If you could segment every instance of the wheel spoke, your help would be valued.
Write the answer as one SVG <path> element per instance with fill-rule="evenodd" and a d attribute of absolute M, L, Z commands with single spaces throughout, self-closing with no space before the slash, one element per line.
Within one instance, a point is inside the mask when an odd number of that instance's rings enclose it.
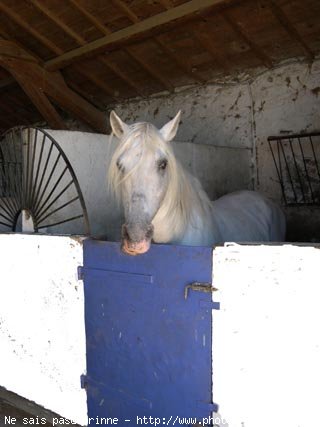
<path fill-rule="evenodd" d="M 45 200 L 35 213 L 36 216 L 40 216 L 43 213 L 42 211 L 46 204 L 50 199 L 52 195 L 58 186 L 66 171 L 68 170 L 66 166 L 58 178 L 58 179 L 54 185 L 48 196 L 47 196 Z M 44 212 L 46 212 L 47 208 L 46 210 Z"/>
<path fill-rule="evenodd" d="M 58 225 L 75 220 L 81 218 L 85 217 L 84 216 L 82 213 L 81 215 L 75 216 L 52 224 L 47 224 L 37 228 L 40 229 L 52 227 Z"/>
<path fill-rule="evenodd" d="M 51 202 L 42 213 L 43 214 L 59 199 L 62 195 L 63 194 L 68 190 L 73 183 L 72 179 L 59 193 Z"/>
<path fill-rule="evenodd" d="M 46 219 L 67 206 L 71 204 L 77 200 L 79 200 L 79 196 L 77 196 L 54 210 L 50 212 L 50 213 L 43 217 L 39 218 L 38 223 L 39 224 L 40 224 Z"/>
<path fill-rule="evenodd" d="M 42 160 L 43 153 L 45 140 L 46 140 L 46 135 L 43 135 L 40 152 L 38 161 L 36 174 L 35 181 L 33 187 L 31 199 L 31 205 L 33 205 L 36 200 L 35 196 L 38 182 L 40 168 Z"/>
<path fill-rule="evenodd" d="M 38 201 L 40 191 L 42 186 L 44 177 L 48 166 L 49 160 L 53 149 L 53 145 L 52 141 L 50 147 L 44 167 L 43 171 L 42 172 L 40 182 L 39 184 L 34 203 L 36 207 L 39 202 L 39 199 Z M 41 200 L 41 199 L 42 195 L 40 198 L 40 202 Z"/>

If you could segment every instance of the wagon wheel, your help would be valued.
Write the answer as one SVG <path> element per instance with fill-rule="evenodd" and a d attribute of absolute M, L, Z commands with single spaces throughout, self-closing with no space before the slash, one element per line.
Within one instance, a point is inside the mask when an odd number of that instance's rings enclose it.
<path fill-rule="evenodd" d="M 36 128 L 13 128 L 2 135 L 0 139 L 0 225 L 9 231 L 45 231 L 50 228 L 55 232 L 66 223 L 70 223 L 77 234 L 89 234 L 89 224 L 87 212 L 83 196 L 78 181 L 71 165 L 62 149 L 52 136 L 42 129 Z"/>

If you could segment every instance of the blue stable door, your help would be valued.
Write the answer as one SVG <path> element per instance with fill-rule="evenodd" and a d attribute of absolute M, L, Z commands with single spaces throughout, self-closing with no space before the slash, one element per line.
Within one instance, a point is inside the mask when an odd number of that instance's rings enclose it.
<path fill-rule="evenodd" d="M 85 291 L 85 312 L 87 347 L 87 374 L 85 381 L 88 398 L 88 413 L 91 425 L 101 425 L 104 418 L 114 419 L 116 425 L 125 426 L 150 425 L 189 425 L 187 418 L 202 420 L 217 409 L 212 400 L 212 309 L 218 308 L 218 303 L 212 303 L 212 293 L 201 292 L 202 287 L 188 288 L 192 282 L 211 282 L 212 268 L 212 248 L 163 245 L 153 245 L 148 253 L 134 257 L 122 254 L 119 243 L 86 240 L 84 244 L 84 266 L 82 271 Z"/>

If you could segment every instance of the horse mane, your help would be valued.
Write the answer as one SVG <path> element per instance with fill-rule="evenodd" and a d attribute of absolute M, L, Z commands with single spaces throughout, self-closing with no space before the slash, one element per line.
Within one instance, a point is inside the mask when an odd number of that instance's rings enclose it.
<path fill-rule="evenodd" d="M 119 201 L 121 197 L 120 184 L 131 176 L 135 172 L 143 158 L 144 150 L 150 149 L 159 150 L 167 159 L 168 186 L 165 196 L 155 217 L 157 223 L 164 224 L 168 224 L 171 228 L 174 240 L 179 240 L 183 235 L 187 227 L 191 225 L 196 228 L 204 225 L 199 222 L 209 221 L 211 217 L 211 203 L 207 195 L 204 191 L 198 179 L 186 172 L 175 156 L 171 143 L 163 140 L 157 128 L 150 123 L 144 122 L 139 122 L 130 126 L 128 131 L 120 141 L 112 157 L 108 173 L 108 182 L 109 188 Z M 134 168 L 124 175 L 120 172 L 117 166 L 117 159 L 128 151 L 135 142 L 141 144 L 141 156 Z"/>

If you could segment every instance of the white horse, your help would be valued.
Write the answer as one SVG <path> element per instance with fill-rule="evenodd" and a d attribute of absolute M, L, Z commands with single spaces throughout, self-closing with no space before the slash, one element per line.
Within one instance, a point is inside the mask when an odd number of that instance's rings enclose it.
<path fill-rule="evenodd" d="M 278 206 L 257 192 L 251 191 L 242 191 L 229 194 L 211 203 L 197 179 L 186 172 L 175 158 L 170 142 L 175 137 L 180 119 L 180 112 L 170 121 L 159 130 L 151 124 L 144 122 L 127 125 L 112 111 L 110 117 L 110 121 L 113 132 L 120 140 L 111 160 L 108 176 L 110 186 L 123 205 L 125 218 L 125 223 L 122 227 L 122 248 L 125 253 L 132 255 L 141 254 L 149 250 L 151 240 L 158 243 L 174 243 L 186 245 L 201 245 L 208 246 L 227 241 L 240 242 L 269 241 L 283 241 L 285 233 L 285 222 L 283 213 Z"/>

